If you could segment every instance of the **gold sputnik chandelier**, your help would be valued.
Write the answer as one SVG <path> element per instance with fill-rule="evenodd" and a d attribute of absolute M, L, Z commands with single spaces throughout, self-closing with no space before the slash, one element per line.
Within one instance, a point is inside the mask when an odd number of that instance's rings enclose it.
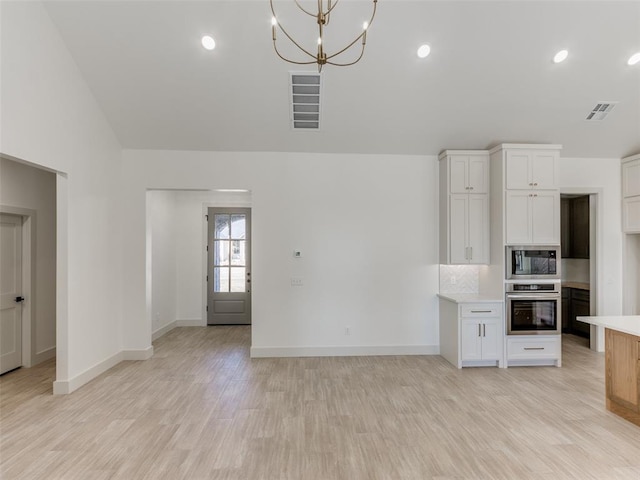
<path fill-rule="evenodd" d="M 325 41 L 324 34 L 324 27 L 328 26 L 333 11 L 339 3 L 339 0 L 317 0 L 317 12 L 305 10 L 298 0 L 293 0 L 298 8 L 305 14 L 310 16 L 316 18 L 319 31 L 319 35 L 317 41 L 317 53 L 312 53 L 300 45 L 287 31 L 278 20 L 273 4 L 273 0 L 270 0 L 272 15 L 272 36 L 274 49 L 277 55 L 283 60 L 290 63 L 301 65 L 307 65 L 317 63 L 319 73 L 325 64 L 340 66 L 348 66 L 353 65 L 359 61 L 363 56 L 366 43 L 366 37 L 367 31 L 374 19 L 377 5 L 377 0 L 372 0 L 373 4 L 372 14 L 370 20 L 362 25 L 362 32 L 352 41 L 343 48 L 335 53 L 327 54 L 324 50 Z M 284 56 L 278 49 L 276 38 L 276 32 L 278 29 L 302 52 L 312 60 L 302 61 L 292 60 Z M 361 41 L 361 46 L 359 55 L 355 60 L 344 63 L 337 61 L 339 56 L 349 50 L 359 41 Z"/>

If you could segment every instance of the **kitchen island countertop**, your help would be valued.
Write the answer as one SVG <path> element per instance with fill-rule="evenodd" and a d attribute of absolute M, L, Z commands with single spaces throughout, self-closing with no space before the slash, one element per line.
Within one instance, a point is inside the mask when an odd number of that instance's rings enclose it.
<path fill-rule="evenodd" d="M 577 320 L 586 323 L 603 327 L 637 336 L 640 336 L 640 315 L 631 315 L 629 316 L 580 316 L 576 317 Z"/>

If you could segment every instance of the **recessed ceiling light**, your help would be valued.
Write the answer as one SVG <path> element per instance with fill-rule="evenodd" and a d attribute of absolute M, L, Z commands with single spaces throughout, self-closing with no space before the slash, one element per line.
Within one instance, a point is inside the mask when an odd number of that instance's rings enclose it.
<path fill-rule="evenodd" d="M 568 56 L 568 51 L 566 50 L 562 50 L 558 52 L 557 52 L 553 59 L 554 63 L 560 63 L 565 60 Z"/>
<path fill-rule="evenodd" d="M 426 58 L 430 53 L 430 46 L 426 44 L 423 44 L 418 48 L 417 53 L 418 57 L 421 58 Z"/>
<path fill-rule="evenodd" d="M 630 57 L 627 63 L 631 66 L 638 64 L 640 61 L 640 52 L 637 52 Z"/>
<path fill-rule="evenodd" d="M 208 50 L 212 50 L 214 49 L 216 45 L 215 40 L 210 36 L 207 35 L 203 36 L 201 41 L 204 48 Z"/>

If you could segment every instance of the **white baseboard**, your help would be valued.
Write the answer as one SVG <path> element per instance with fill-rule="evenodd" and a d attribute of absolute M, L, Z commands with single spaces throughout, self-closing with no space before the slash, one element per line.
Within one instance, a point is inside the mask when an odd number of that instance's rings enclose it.
<path fill-rule="evenodd" d="M 176 326 L 179 327 L 203 327 L 207 326 L 205 321 L 201 319 L 180 319 L 176 320 Z"/>
<path fill-rule="evenodd" d="M 156 340 L 175 328 L 176 328 L 177 324 L 177 321 L 174 321 L 158 329 L 152 333 L 152 341 Z"/>
<path fill-rule="evenodd" d="M 153 354 L 153 347 L 151 346 L 145 349 L 135 350 L 123 350 L 88 369 L 70 380 L 62 381 L 57 380 L 53 382 L 53 395 L 64 394 L 69 394 L 88 383 L 95 378 L 121 362 L 127 360 L 148 360 Z"/>
<path fill-rule="evenodd" d="M 153 346 L 150 346 L 145 349 L 133 350 L 123 350 L 122 352 L 123 356 L 122 360 L 133 361 L 141 361 L 149 359 L 153 356 Z"/>
<path fill-rule="evenodd" d="M 56 347 L 51 347 L 35 354 L 32 359 L 31 366 L 34 366 L 45 361 L 56 357 Z"/>
<path fill-rule="evenodd" d="M 101 374 L 105 372 L 119 363 L 123 360 L 123 352 L 118 352 L 118 353 L 93 366 L 70 380 L 62 381 L 56 380 L 53 384 L 53 394 L 69 394 L 76 390 Z"/>
<path fill-rule="evenodd" d="M 249 355 L 253 358 L 284 357 L 308 357 L 331 356 L 384 356 L 407 355 L 439 355 L 439 345 L 393 345 L 391 346 L 322 346 L 314 347 L 310 346 L 306 347 L 251 347 Z"/>

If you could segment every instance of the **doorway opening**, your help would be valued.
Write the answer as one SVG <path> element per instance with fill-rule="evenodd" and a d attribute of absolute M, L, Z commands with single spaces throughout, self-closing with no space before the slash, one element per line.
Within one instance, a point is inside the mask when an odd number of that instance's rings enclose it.
<path fill-rule="evenodd" d="M 209 297 L 215 281 L 218 296 L 250 295 L 251 260 L 250 227 L 251 192 L 247 190 L 182 189 L 147 189 L 147 318 L 151 325 L 152 343 L 176 327 L 206 327 L 209 323 L 210 301 Z M 218 302 L 218 313 L 235 316 L 236 320 L 228 318 L 218 323 L 230 324 L 251 322 L 237 320 L 239 311 L 243 309 L 250 313 L 250 301 L 246 299 L 225 298 L 226 302 Z M 208 252 L 210 225 L 214 230 L 213 241 L 218 247 L 217 258 L 210 262 L 209 256 L 216 253 L 214 243 Z M 219 230 L 215 232 L 215 213 L 210 214 L 212 222 L 208 222 L 209 208 L 220 212 Z M 242 226 L 242 215 L 247 215 Z"/>
<path fill-rule="evenodd" d="M 597 279 L 596 270 L 597 240 L 596 217 L 598 194 L 593 192 L 561 193 L 561 263 L 562 285 L 562 332 L 591 341 L 593 336 L 590 325 L 577 321 L 575 317 L 595 315 L 597 295 Z M 584 341 L 585 346 L 590 344 Z"/>
<path fill-rule="evenodd" d="M 11 372 L 20 367 L 46 366 L 54 381 L 57 334 L 57 224 L 57 177 L 55 173 L 12 157 L 0 155 L 1 182 L 0 209 L 0 243 L 2 258 L 0 262 L 1 273 L 0 350 L 0 373 Z M 22 377 L 34 377 L 34 381 L 42 381 L 29 373 L 16 371 L 8 376 L 19 375 L 22 384 L 31 384 Z"/>

